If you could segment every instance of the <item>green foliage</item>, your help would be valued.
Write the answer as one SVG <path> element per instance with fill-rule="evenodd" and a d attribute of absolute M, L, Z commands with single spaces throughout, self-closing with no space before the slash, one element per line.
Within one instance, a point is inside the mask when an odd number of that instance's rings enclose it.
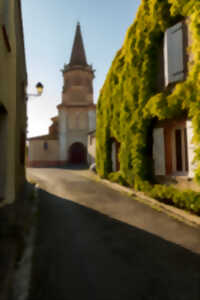
<path fill-rule="evenodd" d="M 98 101 L 97 112 L 97 171 L 101 177 L 106 177 L 113 181 L 132 186 L 137 190 L 141 190 L 155 198 L 199 214 L 200 210 L 200 194 L 192 191 L 178 191 L 173 186 L 157 185 L 153 186 L 150 182 L 153 177 L 152 166 L 148 149 L 150 129 L 155 119 L 161 120 L 181 116 L 187 113 L 192 120 L 194 131 L 194 141 L 196 145 L 196 160 L 198 164 L 196 172 L 196 179 L 200 184 L 200 59 L 200 0 L 142 0 L 136 19 L 132 26 L 128 29 L 123 46 L 118 52 L 109 71 Z M 165 30 L 185 17 L 189 17 L 189 28 L 192 38 L 192 44 L 188 51 L 192 54 L 193 62 L 189 64 L 189 73 L 185 81 L 177 84 L 173 91 L 166 90 L 160 93 L 156 93 L 157 54 L 158 48 L 163 39 Z M 112 173 L 111 156 L 111 140 L 112 136 L 121 144 L 119 156 L 120 164 L 120 172 Z"/>
<path fill-rule="evenodd" d="M 113 172 L 108 175 L 108 179 L 113 182 L 120 183 L 122 185 L 127 186 L 127 183 L 124 179 L 121 173 L 122 172 Z"/>
<path fill-rule="evenodd" d="M 180 191 L 176 189 L 172 186 L 160 185 L 154 185 L 151 190 L 148 191 L 148 195 L 160 201 L 164 202 L 168 204 L 172 204 L 180 208 L 185 209 L 196 214 L 200 215 L 200 193 L 195 192 L 190 190 L 182 191 Z"/>
<path fill-rule="evenodd" d="M 196 156 L 197 162 L 200 162 L 200 48 L 200 1 L 194 0 L 142 0 L 135 22 L 130 27 L 127 32 L 123 46 L 118 52 L 114 59 L 100 94 L 97 107 L 97 170 L 101 177 L 107 177 L 112 170 L 111 161 L 111 138 L 114 137 L 121 144 L 119 156 L 120 164 L 120 176 L 127 183 L 137 189 L 142 189 L 142 185 L 148 186 L 147 182 L 153 177 L 152 166 L 148 149 L 149 130 L 155 118 L 159 120 L 173 118 L 187 113 L 192 120 L 194 129 L 194 141 L 197 145 Z M 192 44 L 189 50 L 192 53 L 193 61 L 189 68 L 189 73 L 185 81 L 177 84 L 175 88 L 171 93 L 167 90 L 160 93 L 156 93 L 157 54 L 158 48 L 163 39 L 165 30 L 182 19 L 189 16 L 189 29 L 192 35 Z M 200 164 L 197 165 L 196 178 L 200 183 Z"/>

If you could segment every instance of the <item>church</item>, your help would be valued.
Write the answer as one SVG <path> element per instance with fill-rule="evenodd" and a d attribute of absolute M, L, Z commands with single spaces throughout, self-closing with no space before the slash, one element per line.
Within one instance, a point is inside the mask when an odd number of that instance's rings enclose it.
<path fill-rule="evenodd" d="M 91 65 L 88 65 L 85 52 L 80 25 L 78 22 L 77 26 L 69 64 L 65 64 L 62 71 L 63 77 L 62 103 L 57 106 L 58 111 L 58 115 L 52 118 L 52 124 L 49 128 L 49 133 L 46 135 L 29 138 L 29 150 L 28 167 L 45 167 L 64 166 L 67 164 L 75 164 L 88 163 L 88 153 L 87 149 L 88 139 L 88 133 L 96 129 L 96 106 L 93 102 L 93 87 L 94 71 Z"/>

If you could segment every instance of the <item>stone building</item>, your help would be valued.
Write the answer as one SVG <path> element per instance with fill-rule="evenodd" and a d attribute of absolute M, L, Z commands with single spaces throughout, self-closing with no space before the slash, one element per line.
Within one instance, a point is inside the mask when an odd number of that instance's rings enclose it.
<path fill-rule="evenodd" d="M 0 0 L 0 85 L 0 267 L 1 271 L 0 278 L 0 299 L 7 299 L 9 290 L 12 283 L 12 271 L 16 263 L 17 233 L 17 220 L 21 218 L 18 213 L 21 209 L 22 202 L 21 195 L 25 181 L 25 166 L 24 168 L 25 152 L 26 120 L 26 92 L 27 79 L 25 59 L 23 32 L 21 9 L 21 4 L 20 0 Z"/>
<path fill-rule="evenodd" d="M 49 129 L 49 134 L 45 136 L 34 137 L 29 139 L 29 166 L 34 167 L 63 166 L 69 163 L 76 164 L 83 163 L 87 163 L 87 147 L 88 133 L 96 128 L 96 107 L 93 101 L 93 87 L 94 71 L 91 65 L 88 65 L 82 38 L 80 25 L 78 22 L 76 29 L 75 37 L 69 64 L 65 65 L 62 71 L 63 75 L 63 80 L 62 103 L 58 107 L 58 116 L 52 119 L 53 123 Z"/>

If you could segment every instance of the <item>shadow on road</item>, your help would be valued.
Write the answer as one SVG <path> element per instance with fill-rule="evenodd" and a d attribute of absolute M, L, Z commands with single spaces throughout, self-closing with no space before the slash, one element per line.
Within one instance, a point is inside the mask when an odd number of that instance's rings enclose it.
<path fill-rule="evenodd" d="M 60 167 L 60 169 L 73 170 L 86 170 L 90 167 L 86 164 L 67 164 L 66 166 Z"/>
<path fill-rule="evenodd" d="M 200 300 L 200 256 L 189 251 L 177 245 L 137 228 L 118 221 L 93 210 L 67 200 L 59 198 L 40 189 L 39 194 L 40 198 L 37 235 L 32 276 L 32 282 L 29 300 L 78 300 L 82 299 L 93 300 L 148 300 L 154 299 L 159 300 Z"/>

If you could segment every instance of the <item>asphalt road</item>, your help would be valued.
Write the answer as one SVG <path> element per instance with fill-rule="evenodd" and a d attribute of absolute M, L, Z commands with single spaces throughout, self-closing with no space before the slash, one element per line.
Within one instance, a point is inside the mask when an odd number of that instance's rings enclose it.
<path fill-rule="evenodd" d="M 38 182 L 40 187 L 39 194 L 40 199 L 37 234 L 34 253 L 31 286 L 28 300 L 77 300 L 81 299 L 94 300 L 149 300 L 153 299 L 160 300 L 200 300 L 200 230 L 190 227 L 112 189 L 99 182 L 92 180 L 88 177 L 88 171 L 82 170 L 42 169 L 28 169 L 28 177 Z"/>

